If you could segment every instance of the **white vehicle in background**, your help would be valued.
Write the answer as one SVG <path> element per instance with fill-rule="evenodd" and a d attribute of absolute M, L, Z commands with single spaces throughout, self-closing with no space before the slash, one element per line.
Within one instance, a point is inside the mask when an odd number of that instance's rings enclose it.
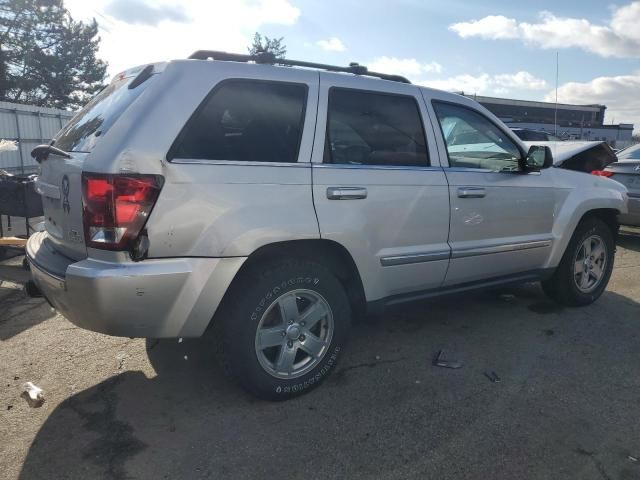
<path fill-rule="evenodd" d="M 640 227 L 640 144 L 636 144 L 625 149 L 617 153 L 618 161 L 610 164 L 605 168 L 602 174 L 623 184 L 628 190 L 629 203 L 628 204 L 628 213 L 619 216 L 619 222 L 624 225 Z"/>

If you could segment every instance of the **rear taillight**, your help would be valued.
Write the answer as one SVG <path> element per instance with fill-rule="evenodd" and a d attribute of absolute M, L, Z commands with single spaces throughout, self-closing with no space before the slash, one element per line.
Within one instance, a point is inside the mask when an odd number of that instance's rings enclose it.
<path fill-rule="evenodd" d="M 155 175 L 117 174 L 102 174 L 85 172 L 82 176 L 83 186 L 83 210 L 84 232 L 87 246 L 97 248 L 111 250 L 127 250 L 133 247 L 135 241 L 138 237 L 157 199 L 163 184 L 163 177 Z"/>
<path fill-rule="evenodd" d="M 614 173 L 610 171 L 602 170 L 594 170 L 590 173 L 593 175 L 605 177 L 610 177 L 614 175 Z"/>

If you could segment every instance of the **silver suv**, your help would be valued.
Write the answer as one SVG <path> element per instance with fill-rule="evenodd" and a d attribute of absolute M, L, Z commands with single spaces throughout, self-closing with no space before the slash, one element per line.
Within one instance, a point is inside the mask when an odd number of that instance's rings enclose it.
<path fill-rule="evenodd" d="M 506 283 L 541 280 L 546 294 L 567 305 L 586 305 L 597 299 L 606 287 L 613 266 L 618 214 L 627 212 L 625 188 L 610 179 L 554 168 L 548 147 L 525 148 L 520 139 L 487 110 L 469 98 L 412 85 L 402 77 L 377 74 L 355 64 L 345 68 L 255 56 L 198 51 L 189 59 L 149 65 L 123 72 L 70 121 L 50 145 L 39 146 L 33 153 L 42 166 L 37 185 L 44 204 L 46 230 L 30 237 L 27 249 L 34 285 L 63 315 L 80 327 L 111 335 L 154 338 L 203 336 L 219 343 L 222 359 L 232 376 L 251 393 L 267 399 L 287 399 L 317 386 L 335 367 L 347 340 L 351 319 L 391 304 Z"/>

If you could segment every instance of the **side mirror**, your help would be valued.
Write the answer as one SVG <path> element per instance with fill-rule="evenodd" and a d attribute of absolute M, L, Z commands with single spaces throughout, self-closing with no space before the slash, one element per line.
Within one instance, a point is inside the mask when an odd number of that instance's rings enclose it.
<path fill-rule="evenodd" d="M 539 171 L 543 169 L 551 167 L 553 164 L 553 156 L 550 147 L 545 146 L 534 145 L 530 147 L 525 159 L 525 167 L 527 171 Z"/>

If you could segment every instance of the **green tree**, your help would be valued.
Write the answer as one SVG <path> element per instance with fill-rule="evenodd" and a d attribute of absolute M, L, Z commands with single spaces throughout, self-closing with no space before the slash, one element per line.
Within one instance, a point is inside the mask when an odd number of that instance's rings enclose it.
<path fill-rule="evenodd" d="M 75 22 L 64 7 L 62 0 L 0 0 L 0 100 L 48 107 L 76 109 L 81 106 L 103 86 L 107 64 L 96 57 L 99 44 L 98 27 L 95 18 L 91 23 Z"/>
<path fill-rule="evenodd" d="M 262 36 L 260 33 L 256 32 L 252 43 L 248 48 L 248 50 L 251 55 L 255 55 L 261 53 L 272 53 L 275 57 L 280 59 L 285 58 L 286 52 L 286 46 L 282 43 L 285 37 L 275 38 L 270 38 L 266 36 Z"/>

